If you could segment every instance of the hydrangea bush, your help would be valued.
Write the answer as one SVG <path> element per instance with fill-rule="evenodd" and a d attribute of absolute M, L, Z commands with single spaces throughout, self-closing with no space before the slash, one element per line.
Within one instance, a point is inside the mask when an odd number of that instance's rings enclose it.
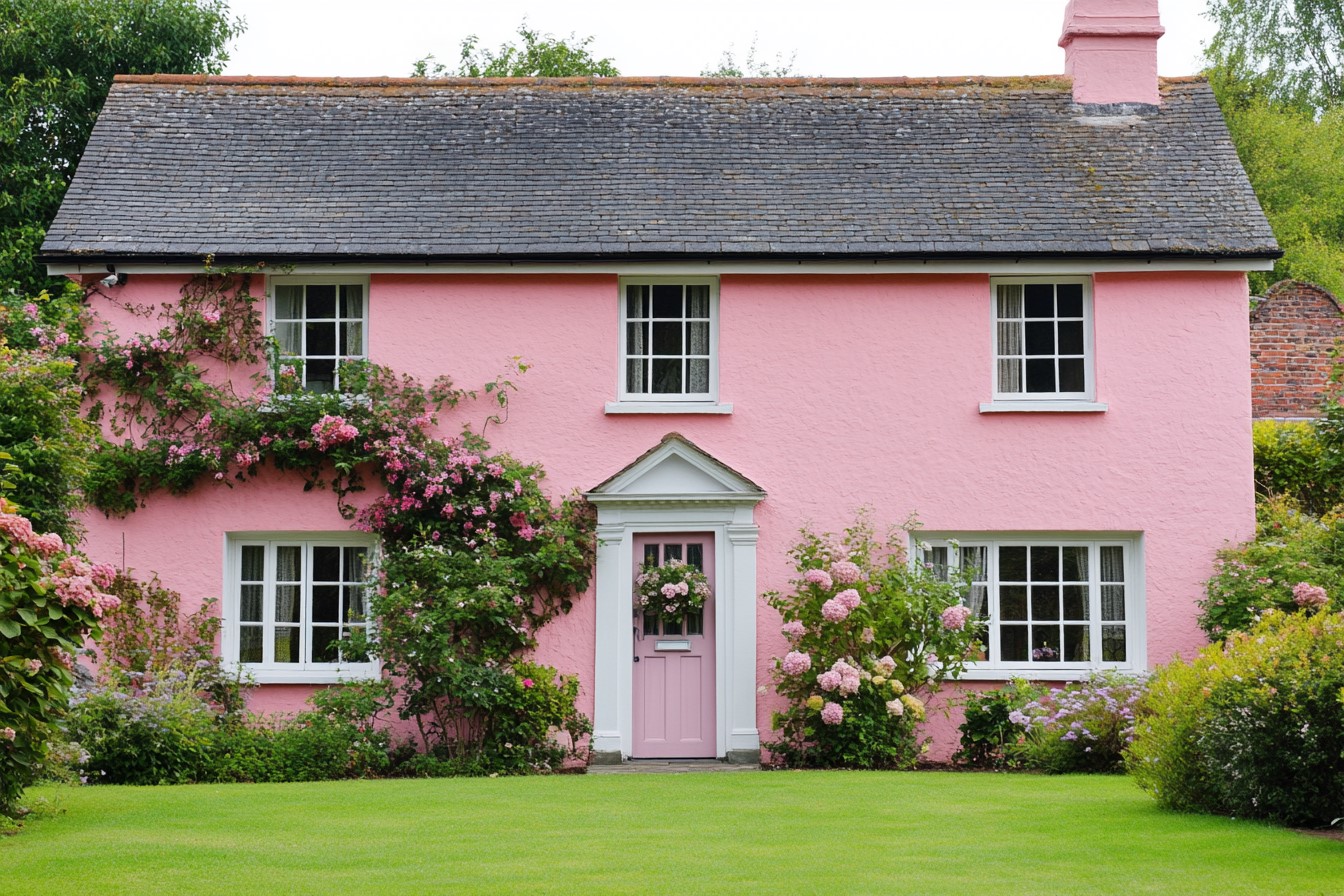
<path fill-rule="evenodd" d="M 74 681 L 75 656 L 88 637 L 97 637 L 102 616 L 118 607 L 119 599 L 107 591 L 115 574 L 109 566 L 91 564 L 54 533 L 38 534 L 9 502 L 0 500 L 0 816 L 11 818 L 21 815 L 20 794 L 40 773 L 55 722 L 64 715 Z"/>
<path fill-rule="evenodd" d="M 790 591 L 765 595 L 768 602 L 781 613 L 784 634 L 793 648 L 773 662 L 776 690 L 789 701 L 788 709 L 774 714 L 773 725 L 779 737 L 766 745 L 778 763 L 800 767 L 907 768 L 921 755 L 916 730 L 925 713 L 925 701 L 944 679 L 959 677 L 978 636 L 962 603 L 966 582 L 940 580 L 931 568 L 908 563 L 905 544 L 914 526 L 895 529 L 879 539 L 865 516 L 840 537 L 803 530 L 802 539 L 791 552 L 797 574 Z"/>

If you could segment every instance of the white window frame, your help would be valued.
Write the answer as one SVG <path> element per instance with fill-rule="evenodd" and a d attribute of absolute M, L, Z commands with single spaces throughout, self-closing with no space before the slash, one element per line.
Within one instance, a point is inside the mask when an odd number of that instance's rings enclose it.
<path fill-rule="evenodd" d="M 274 608 L 276 580 L 275 555 L 277 546 L 299 545 L 303 547 L 304 565 L 300 598 L 300 653 L 304 656 L 310 648 L 312 635 L 312 599 L 311 556 L 313 547 L 365 547 L 371 562 L 376 562 L 378 543 L 372 536 L 354 532 L 294 532 L 273 531 L 229 533 L 226 537 L 224 600 L 221 639 L 222 656 L 227 665 L 248 675 L 259 684 L 284 683 L 328 683 L 378 677 L 382 667 L 376 659 L 366 662 L 277 662 L 243 663 L 239 661 L 241 638 L 242 553 L 245 546 L 264 546 L 266 552 L 262 615 L 263 651 L 273 650 L 273 635 L 276 625 Z"/>
<path fill-rule="evenodd" d="M 605 410 L 609 414 L 651 413 L 731 414 L 732 405 L 719 402 L 719 279 L 715 277 L 673 276 L 627 276 L 618 279 L 617 388 L 618 401 L 607 403 Z M 702 393 L 670 393 L 632 392 L 627 389 L 627 365 L 628 357 L 627 334 L 629 319 L 626 294 L 627 287 L 643 285 L 708 286 L 709 292 L 708 389 Z"/>
<path fill-rule="evenodd" d="M 1076 412 L 1099 412 L 1107 410 L 1107 406 L 1096 401 L 1095 369 L 1096 365 L 1093 307 L 1093 284 L 1091 276 L 1031 276 L 1027 277 L 995 277 L 990 279 L 990 320 L 992 401 L 980 404 L 981 413 L 1039 411 Z M 1000 379 L 1000 358 L 1001 354 L 999 308 L 999 291 L 1001 286 L 1015 285 L 1024 287 L 1038 284 L 1082 286 L 1083 363 L 1084 387 L 1081 391 L 1023 392 L 1002 391 Z M 1057 336 L 1054 359 L 1061 357 Z M 1025 330 L 1021 336 L 1025 342 Z"/>
<path fill-rule="evenodd" d="M 983 580 L 987 587 L 988 622 L 982 638 L 987 645 L 998 645 L 1000 623 L 998 548 L 1021 546 L 1085 546 L 1089 548 L 1089 639 L 1094 659 L 1086 663 L 1049 660 L 1006 661 L 994 658 L 970 662 L 963 677 L 970 680 L 1005 680 L 1019 677 L 1034 680 L 1078 680 L 1096 671 L 1109 670 L 1135 673 L 1146 671 L 1146 604 L 1142 536 L 1131 533 L 1090 532 L 1086 533 L 921 533 L 914 536 L 910 554 L 915 562 L 927 562 L 929 548 L 946 547 L 949 568 L 954 572 L 960 568 L 961 548 L 985 547 L 989 567 Z M 1100 550 L 1101 546 L 1121 546 L 1124 551 L 1125 625 L 1126 658 L 1122 661 L 1102 661 L 1101 626 L 1117 624 L 1101 619 Z M 1030 598 L 1028 594 L 1028 612 L 1030 616 Z"/>
<path fill-rule="evenodd" d="M 358 354 L 345 354 L 339 351 L 340 345 L 335 356 L 335 371 L 333 379 L 333 392 L 340 392 L 339 369 L 342 362 L 352 360 L 362 360 L 368 358 L 370 309 L 370 277 L 364 276 L 270 276 L 267 285 L 267 333 L 279 343 L 276 333 L 278 306 L 276 295 L 278 286 L 333 286 L 338 288 L 342 286 L 361 286 L 363 297 L 363 312 L 361 322 L 361 343 Z M 305 353 L 298 355 L 280 355 L 278 359 L 282 364 L 286 357 L 296 357 L 304 362 L 304 385 L 306 389 L 309 356 Z M 355 318 L 340 318 L 338 305 L 336 321 L 351 320 Z"/>

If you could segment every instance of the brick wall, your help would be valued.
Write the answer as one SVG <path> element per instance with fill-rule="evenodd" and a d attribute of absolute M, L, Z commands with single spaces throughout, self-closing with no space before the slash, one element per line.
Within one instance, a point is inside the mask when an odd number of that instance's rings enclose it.
<path fill-rule="evenodd" d="M 1283 281 L 1271 287 L 1251 312 L 1250 321 L 1253 414 L 1255 418 L 1301 418 L 1317 416 L 1322 391 L 1333 362 L 1331 352 L 1337 341 L 1344 336 L 1344 319 L 1338 302 L 1331 293 L 1310 283 Z"/>

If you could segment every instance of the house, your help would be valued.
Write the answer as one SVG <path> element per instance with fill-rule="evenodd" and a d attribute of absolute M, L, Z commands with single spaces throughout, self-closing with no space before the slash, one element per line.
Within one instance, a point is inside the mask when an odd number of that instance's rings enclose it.
<path fill-rule="evenodd" d="M 931 550 L 974 552 L 984 572 L 975 598 L 987 621 L 988 654 L 968 678 L 1066 680 L 1096 669 L 1144 670 L 1203 644 L 1194 611 L 1217 547 L 1253 533 L 1246 271 L 1268 269 L 1279 252 L 1238 161 L 1211 92 L 1202 79 L 1156 77 L 1157 2 L 1073 0 L 1065 18 L 1066 76 L 1027 78 L 709 80 L 676 78 L 444 81 L 147 76 L 117 78 L 43 252 L 52 272 L 86 280 L 127 274 L 97 302 L 169 303 L 204 262 L 266 264 L 267 321 L 333 328 L 335 291 L 348 295 L 348 337 L 308 362 L 365 356 L 425 378 L 447 371 L 461 384 L 487 381 L 515 354 L 534 365 L 494 443 L 546 466 L 553 491 L 583 490 L 597 507 L 599 549 L 592 591 L 545 633 L 540 659 L 581 675 L 598 760 L 676 755 L 755 759 L 770 724 L 772 659 L 788 649 L 762 592 L 787 586 L 798 527 L 840 530 L 864 504 L 883 522 L 918 513 Z M 297 493 L 274 471 L 245 486 L 158 500 L 124 519 L 88 518 L 88 547 L 193 596 L 222 595 L 224 655 L 240 660 L 243 551 L 259 560 L 248 585 L 275 588 L 277 553 L 368 549 L 323 493 Z M 666 660 L 632 625 L 631 580 L 649 544 L 701 551 L 715 594 L 683 693 L 650 697 L 636 650 Z M 312 624 L 303 608 L 298 652 L 251 654 L 259 709 L 294 708 L 311 688 L 355 671 L 309 660 Z M 932 729 L 942 756 L 956 746 L 946 723 Z"/>
<path fill-rule="evenodd" d="M 1344 334 L 1344 318 L 1336 298 L 1327 290 L 1313 284 L 1288 280 L 1276 284 L 1254 303 L 1250 316 L 1252 395 L 1252 414 L 1255 419 L 1299 420 L 1319 417 L 1321 401 L 1334 363 L 1337 343 Z"/>

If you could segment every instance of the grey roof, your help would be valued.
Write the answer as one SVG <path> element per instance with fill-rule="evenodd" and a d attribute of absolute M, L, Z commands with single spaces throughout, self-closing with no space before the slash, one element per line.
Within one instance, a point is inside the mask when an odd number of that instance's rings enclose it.
<path fill-rule="evenodd" d="M 1067 79 L 867 80 L 551 79 L 474 81 L 260 79 L 194 76 L 138 76 L 116 80 L 42 252 L 46 261 L 197 260 L 207 254 L 234 260 L 398 259 L 459 260 L 721 258 L 841 258 L 1098 254 L 1274 257 L 1279 253 L 1207 85 L 1198 79 L 1164 79 L 1161 107 L 1093 108 L 1073 104 Z"/>

